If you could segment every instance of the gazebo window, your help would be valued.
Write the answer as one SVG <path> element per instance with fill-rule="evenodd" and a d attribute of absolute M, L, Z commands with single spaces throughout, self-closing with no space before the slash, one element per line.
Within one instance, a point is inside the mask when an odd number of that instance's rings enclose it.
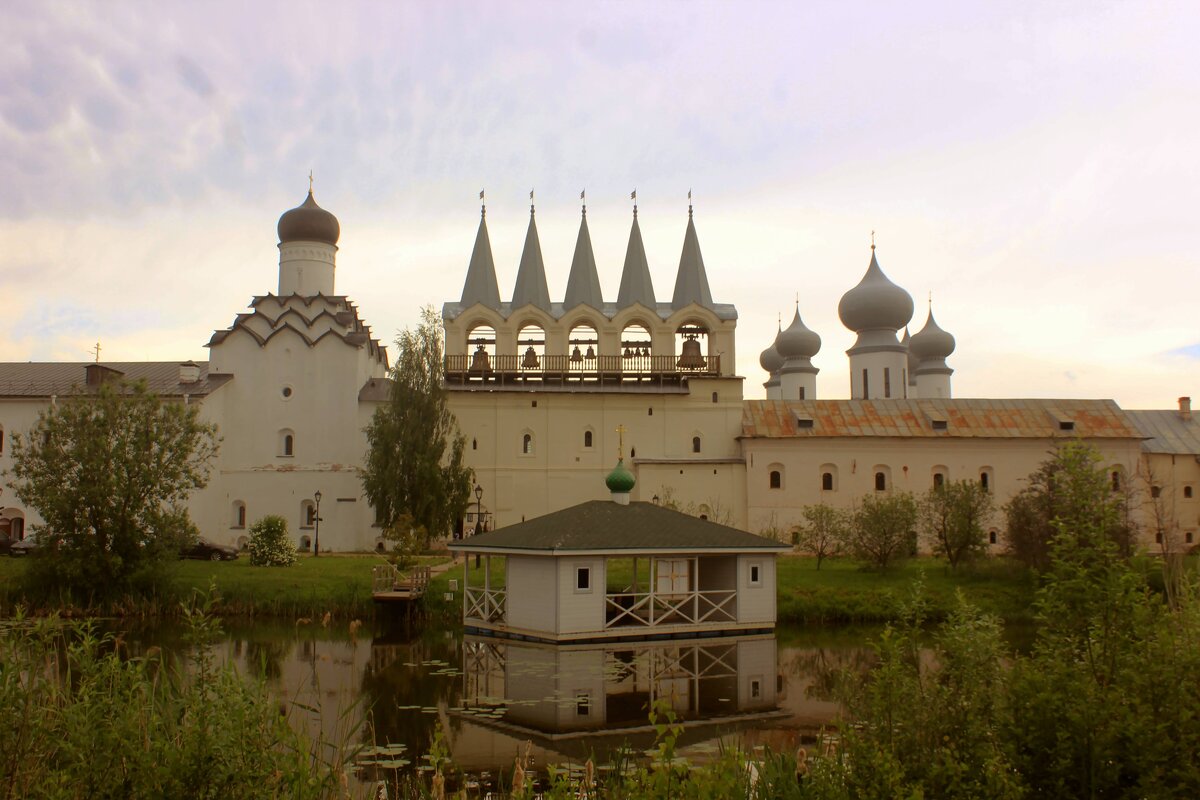
<path fill-rule="evenodd" d="M 586 566 L 576 567 L 576 592 L 591 592 L 591 568 Z"/>
<path fill-rule="evenodd" d="M 749 566 L 749 586 L 762 586 L 762 568 L 760 563 L 751 563 Z"/>

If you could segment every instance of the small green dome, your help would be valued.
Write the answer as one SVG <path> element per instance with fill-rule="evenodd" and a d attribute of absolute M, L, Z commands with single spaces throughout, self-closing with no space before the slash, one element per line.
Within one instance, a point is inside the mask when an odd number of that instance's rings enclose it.
<path fill-rule="evenodd" d="M 606 477 L 605 482 L 610 491 L 614 493 L 629 493 L 635 485 L 636 481 L 635 476 L 623 465 L 623 458 L 618 460 L 618 464 L 614 468 Z"/>

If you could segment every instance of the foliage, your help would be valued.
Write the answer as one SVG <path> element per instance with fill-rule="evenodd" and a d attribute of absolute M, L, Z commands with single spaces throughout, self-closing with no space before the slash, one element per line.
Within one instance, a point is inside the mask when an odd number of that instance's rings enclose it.
<path fill-rule="evenodd" d="M 820 570 L 823 559 L 840 554 L 845 546 L 850 522 L 849 517 L 845 511 L 823 504 L 805 506 L 802 512 L 804 521 L 795 534 L 795 543 L 798 550 L 816 558 L 816 568 Z"/>
<path fill-rule="evenodd" d="M 192 491 L 206 485 L 209 466 L 218 446 L 215 427 L 198 420 L 198 406 L 164 401 L 149 391 L 145 383 L 104 382 L 94 393 L 66 398 L 44 410 L 27 434 L 13 436 L 13 483 L 17 496 L 45 520 L 32 529 L 42 546 L 31 574 L 35 584 L 49 590 L 73 591 L 98 600 L 147 586 L 165 562 L 174 560 L 181 545 L 196 532 L 183 505 Z"/>
<path fill-rule="evenodd" d="M 733 526 L 734 520 L 732 508 L 725 504 L 720 496 L 709 497 L 707 502 L 698 504 L 694 501 L 682 502 L 673 486 L 663 485 L 657 493 L 661 506 L 693 516 L 703 516 L 710 521 L 724 525 Z M 774 538 L 771 531 L 764 531 L 763 535 Z"/>
<path fill-rule="evenodd" d="M 932 488 L 921 498 L 918 507 L 921 528 L 932 549 L 943 554 L 952 568 L 987 552 L 987 535 L 985 527 L 994 510 L 992 496 L 980 483 L 969 480 L 948 482 Z"/>
<path fill-rule="evenodd" d="M 297 559 L 297 550 L 290 538 L 286 519 L 278 515 L 266 515 L 256 522 L 250 527 L 248 549 L 251 565 L 258 566 L 286 567 L 295 564 Z"/>
<path fill-rule="evenodd" d="M 915 553 L 916 546 L 915 533 L 917 518 L 917 504 L 912 494 L 907 492 L 866 494 L 851 514 L 848 530 L 848 548 L 855 557 L 881 570 Z"/>
<path fill-rule="evenodd" d="M 391 373 L 392 386 L 389 400 L 377 409 L 367 430 L 368 448 L 361 477 L 367 498 L 375 509 L 378 521 L 385 530 L 392 527 L 407 513 L 428 535 L 440 536 L 449 532 L 468 504 L 474 474 L 464 463 L 465 441 L 448 406 L 443 380 L 442 334 L 439 315 L 432 307 L 424 307 L 420 324 L 415 329 L 402 331 L 397 338 L 397 358 Z"/>
<path fill-rule="evenodd" d="M 1118 554 L 1127 557 L 1131 554 L 1135 532 L 1124 509 L 1125 495 L 1113 491 L 1105 469 L 1100 466 L 1101 457 L 1093 447 L 1080 442 L 1068 442 L 1060 447 L 1028 478 L 1028 486 L 1013 497 L 1005 507 L 1008 547 L 1012 556 L 1034 569 L 1045 572 L 1051 566 L 1051 542 L 1060 530 L 1072 531 L 1093 529 L 1102 519 L 1106 535 L 1117 547 Z"/>
<path fill-rule="evenodd" d="M 188 622 L 197 644 L 191 664 L 169 664 L 158 654 L 129 653 L 119 639 L 98 635 L 89 623 L 67 623 L 53 617 L 32 621 L 19 616 L 0 625 L 0 723 L 7 734 L 0 754 L 0 798 L 143 797 L 238 798 L 314 798 L 328 796 L 336 785 L 331 767 L 315 756 L 311 743 L 292 729 L 267 688 L 226 667 L 217 667 L 206 643 L 216 632 L 214 621 L 201 612 L 191 611 Z"/>
<path fill-rule="evenodd" d="M 383 538 L 392 544 L 391 561 L 394 565 L 402 569 L 412 565 L 420 552 L 429 539 L 429 534 L 422 526 L 418 525 L 409 513 L 401 513 L 394 522 L 383 530 Z"/>

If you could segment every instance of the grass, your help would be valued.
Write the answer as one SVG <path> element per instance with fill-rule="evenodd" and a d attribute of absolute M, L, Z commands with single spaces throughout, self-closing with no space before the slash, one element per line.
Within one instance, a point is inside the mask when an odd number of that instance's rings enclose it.
<path fill-rule="evenodd" d="M 387 563 L 382 557 L 372 554 L 353 555 L 303 556 L 292 567 L 255 567 L 245 557 L 232 561 L 217 562 L 186 560 L 174 565 L 160 595 L 119 604 L 112 611 L 144 616 L 175 616 L 181 601 L 214 585 L 219 599 L 213 607 L 213 613 L 224 616 L 322 617 L 325 613 L 348 618 L 369 618 L 374 612 L 371 591 L 372 566 Z M 0 558 L 0 609 L 11 608 L 22 600 L 18 588 L 26 566 L 22 559 Z M 429 565 L 446 560 L 446 556 L 421 556 L 421 565 Z"/>
<path fill-rule="evenodd" d="M 818 571 L 815 558 L 785 556 L 778 561 L 778 621 L 793 623 L 870 623 L 891 621 L 897 618 L 901 602 L 909 597 L 915 582 L 922 579 L 931 620 L 944 619 L 955 603 L 955 595 L 959 590 L 976 606 L 1009 622 L 1024 622 L 1032 619 L 1031 603 L 1036 585 L 1035 577 L 1019 565 L 1006 559 L 994 558 L 951 571 L 944 561 L 931 558 L 911 559 L 881 572 L 864 568 L 860 562 L 842 559 L 826 559 Z"/>

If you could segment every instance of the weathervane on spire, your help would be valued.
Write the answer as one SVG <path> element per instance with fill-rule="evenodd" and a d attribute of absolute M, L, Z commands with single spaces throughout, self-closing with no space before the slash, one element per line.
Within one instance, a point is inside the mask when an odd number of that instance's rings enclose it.
<path fill-rule="evenodd" d="M 481 202 L 481 215 L 485 215 L 486 211 L 485 190 L 481 189 L 479 193 L 479 198 Z"/>
<path fill-rule="evenodd" d="M 626 429 L 622 423 L 614 430 L 618 433 L 619 439 L 618 456 L 619 460 L 623 460 L 623 435 Z"/>

